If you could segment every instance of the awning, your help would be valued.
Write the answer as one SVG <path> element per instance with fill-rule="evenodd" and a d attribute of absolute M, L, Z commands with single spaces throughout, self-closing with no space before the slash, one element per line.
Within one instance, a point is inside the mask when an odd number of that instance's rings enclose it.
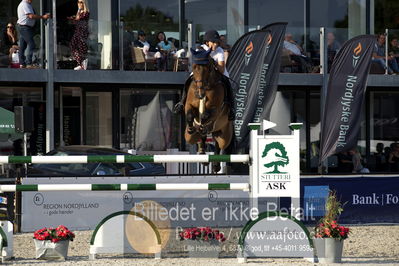
<path fill-rule="evenodd" d="M 14 113 L 5 109 L 1 107 L 0 108 L 0 133 L 10 134 L 14 134 L 16 133 L 15 130 Z"/>

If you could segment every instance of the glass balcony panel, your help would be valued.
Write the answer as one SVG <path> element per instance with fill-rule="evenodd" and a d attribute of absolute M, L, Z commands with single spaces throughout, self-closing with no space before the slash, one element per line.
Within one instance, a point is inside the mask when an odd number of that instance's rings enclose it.
<path fill-rule="evenodd" d="M 187 47 L 187 44 L 182 42 L 179 31 L 179 1 L 175 0 L 166 2 L 161 0 L 139 1 L 128 0 L 120 3 L 120 20 L 123 26 L 122 42 L 123 56 L 123 69 L 140 71 L 143 70 L 176 71 L 176 58 L 185 56 L 184 50 L 177 53 L 180 49 Z M 162 50 L 158 47 L 160 42 L 157 38 L 160 32 L 163 32 L 169 49 Z M 143 44 L 139 44 L 139 32 L 145 33 L 145 39 L 141 40 L 147 42 L 147 48 L 143 49 Z M 141 48 L 141 51 L 133 48 Z M 183 69 L 178 67 L 177 70 Z"/>
<path fill-rule="evenodd" d="M 71 3 L 59 0 L 56 7 L 56 37 L 57 35 L 56 46 L 57 52 L 56 57 L 58 69 L 70 69 L 79 68 L 76 70 L 87 69 L 118 69 L 114 48 L 117 52 L 117 47 L 113 47 L 117 34 L 115 24 L 111 17 L 111 1 L 82 1 L 86 4 L 77 3 L 71 6 Z M 86 11 L 77 18 L 79 8 Z"/>

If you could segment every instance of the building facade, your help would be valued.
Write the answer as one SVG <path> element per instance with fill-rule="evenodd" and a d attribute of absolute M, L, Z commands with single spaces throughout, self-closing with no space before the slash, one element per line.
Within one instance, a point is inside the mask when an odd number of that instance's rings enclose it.
<path fill-rule="evenodd" d="M 342 45 L 346 40 L 361 34 L 372 34 L 388 31 L 388 40 L 399 36 L 399 3 L 394 0 L 330 0 L 326 1 L 310 0 L 299 1 L 295 0 L 172 0 L 168 1 L 154 0 L 87 0 L 87 5 L 90 11 L 87 62 L 87 70 L 72 70 L 77 65 L 71 53 L 70 44 L 76 25 L 66 18 L 77 14 L 77 2 L 64 0 L 33 0 L 32 4 L 37 14 L 52 13 L 52 19 L 47 22 L 36 21 L 34 59 L 39 69 L 14 69 L 9 67 L 8 52 L 1 40 L 0 107 L 5 116 L 14 110 L 14 106 L 31 106 L 34 111 L 34 131 L 29 134 L 28 154 L 42 154 L 61 145 L 75 145 L 79 144 L 109 146 L 121 149 L 132 149 L 148 151 L 172 149 L 188 150 L 182 135 L 184 124 L 182 117 L 173 113 L 172 108 L 179 99 L 185 81 L 189 74 L 189 66 L 183 56 L 169 55 L 167 71 L 156 71 L 153 61 L 139 62 L 131 45 L 137 38 L 138 31 L 145 31 L 148 42 L 153 43 L 158 32 L 163 32 L 175 46 L 177 51 L 201 43 L 201 37 L 206 30 L 215 29 L 227 38 L 227 43 L 232 45 L 242 34 L 274 22 L 288 22 L 287 31 L 303 49 L 304 55 L 312 59 L 313 73 L 298 73 L 298 68 L 291 60 L 283 61 L 276 100 L 273 107 L 271 120 L 279 125 L 274 133 L 287 134 L 289 130 L 287 125 L 292 122 L 303 122 L 304 126 L 301 132 L 301 170 L 304 174 L 317 172 L 319 136 L 320 132 L 320 92 L 329 75 L 320 74 L 317 67 L 327 54 L 320 52 L 320 28 L 324 26 L 325 36 L 332 32 L 336 42 Z M 382 167 L 376 150 L 377 143 L 383 143 L 385 149 L 399 140 L 399 108 L 396 101 L 399 97 L 399 76 L 385 73 L 369 75 L 358 145 L 368 167 L 374 172 L 390 172 L 392 167 L 385 160 Z M 2 155 L 21 154 L 21 135 L 3 125 L 0 129 L 0 151 Z M 18 0 L 0 0 L 3 7 L 0 17 L 0 26 L 4 32 L 10 22 L 16 25 Z M 337 156 L 329 161 L 331 172 L 339 171 Z"/>

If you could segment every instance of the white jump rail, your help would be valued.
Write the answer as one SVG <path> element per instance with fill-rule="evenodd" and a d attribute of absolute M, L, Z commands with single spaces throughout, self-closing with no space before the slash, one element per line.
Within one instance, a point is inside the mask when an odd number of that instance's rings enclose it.
<path fill-rule="evenodd" d="M 191 155 L 96 155 L 88 156 L 84 155 L 72 156 L 0 156 L 0 163 L 7 164 L 27 163 L 38 164 L 56 164 L 79 163 L 117 163 L 140 162 L 163 163 L 171 163 L 175 162 L 186 163 L 198 163 L 220 162 L 243 163 L 250 163 L 250 156 L 246 154 L 218 155 L 196 155 Z"/>
<path fill-rule="evenodd" d="M 0 185 L 0 193 L 6 192 L 41 191 L 126 191 L 149 190 L 157 191 L 164 190 L 236 190 L 249 191 L 250 187 L 249 183 L 166 183 L 164 184 L 42 184 L 20 185 Z"/>

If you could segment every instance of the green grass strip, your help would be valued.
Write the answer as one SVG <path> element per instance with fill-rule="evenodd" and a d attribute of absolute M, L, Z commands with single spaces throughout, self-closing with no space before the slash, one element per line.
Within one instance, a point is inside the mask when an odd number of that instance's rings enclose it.
<path fill-rule="evenodd" d="M 228 183 L 212 183 L 208 184 L 208 190 L 230 190 L 230 184 Z"/>
<path fill-rule="evenodd" d="M 247 126 L 251 129 L 249 130 L 255 130 L 260 129 L 260 124 L 258 125 L 259 124 L 255 125 L 249 125 Z"/>
<path fill-rule="evenodd" d="M 9 163 L 31 163 L 32 161 L 32 157 L 30 156 L 9 156 Z"/>
<path fill-rule="evenodd" d="M 116 155 L 89 155 L 91 156 L 87 156 L 87 161 L 88 163 L 103 162 L 112 163 L 116 163 Z"/>
<path fill-rule="evenodd" d="M 121 185 L 119 184 L 92 184 L 92 191 L 96 191 L 111 190 L 119 190 L 121 189 Z"/>
<path fill-rule="evenodd" d="M 16 185 L 16 191 L 38 191 L 38 185 L 36 184 L 33 184 L 29 185 Z"/>
<path fill-rule="evenodd" d="M 128 190 L 156 190 L 156 184 L 128 184 Z"/>
<path fill-rule="evenodd" d="M 301 129 L 302 125 L 301 125 L 293 124 L 295 125 L 291 125 L 289 126 L 291 130 L 297 130 Z"/>
<path fill-rule="evenodd" d="M 152 155 L 125 155 L 125 162 L 154 162 L 154 156 Z"/>
<path fill-rule="evenodd" d="M 209 155 L 209 162 L 230 162 L 231 160 L 231 159 L 230 155 Z"/>

